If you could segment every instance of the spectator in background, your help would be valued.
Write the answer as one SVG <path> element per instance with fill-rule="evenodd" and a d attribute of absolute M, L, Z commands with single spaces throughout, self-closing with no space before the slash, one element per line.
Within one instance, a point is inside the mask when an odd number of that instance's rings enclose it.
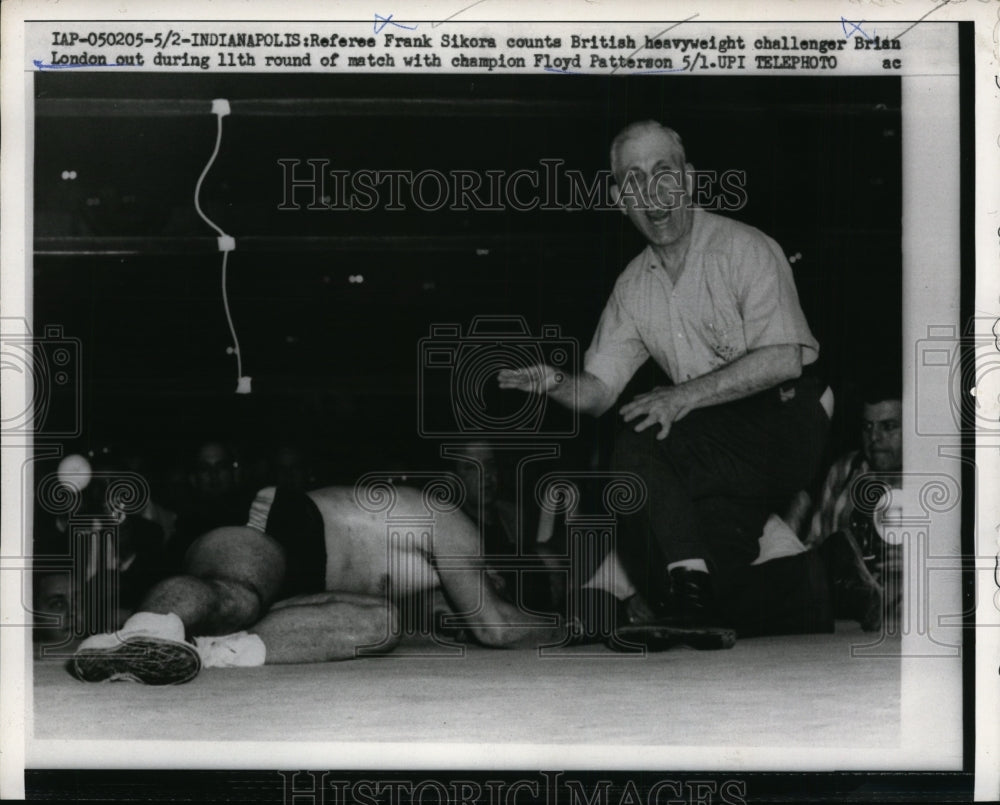
<path fill-rule="evenodd" d="M 897 616 L 901 590 L 901 546 L 888 544 L 880 537 L 876 514 L 878 501 L 885 492 L 902 487 L 902 410 L 900 382 L 896 371 L 884 373 L 866 386 L 862 414 L 861 449 L 848 452 L 833 464 L 824 482 L 819 503 L 812 517 L 806 541 L 807 546 L 820 551 L 826 563 L 837 617 L 857 619 L 865 630 L 879 630 L 886 616 L 891 620 Z"/>
<path fill-rule="evenodd" d="M 164 505 L 159 496 L 160 480 L 158 469 L 145 452 L 137 448 L 126 445 L 117 451 L 122 469 L 141 475 L 151 487 L 151 494 L 145 508 L 139 512 L 139 516 L 154 523 L 159 526 L 163 534 L 164 546 L 172 540 L 176 534 L 177 520 L 177 513 Z"/>
<path fill-rule="evenodd" d="M 532 610 L 564 613 L 566 608 L 566 572 L 551 569 L 551 559 L 565 551 L 564 530 L 551 513 L 539 511 L 534 494 L 535 475 L 527 471 L 521 475 L 509 452 L 485 442 L 474 442 L 456 446 L 452 452 L 452 468 L 464 485 L 466 496 L 461 510 L 479 527 L 484 554 L 494 558 L 491 576 L 508 598 Z M 504 570 L 504 560 L 535 555 L 539 560 L 535 567 L 520 572 L 509 564 Z M 517 483 L 524 483 L 518 500 Z"/>
<path fill-rule="evenodd" d="M 304 492 L 314 487 L 316 482 L 309 453 L 298 443 L 291 441 L 283 441 L 277 443 L 271 451 L 267 463 L 268 476 L 265 485 L 270 485 L 284 487 Z"/>
<path fill-rule="evenodd" d="M 470 443 L 456 446 L 453 462 L 453 469 L 462 481 L 465 488 L 465 498 L 462 509 L 482 529 L 484 553 L 506 555 L 516 553 L 519 540 L 518 536 L 519 528 L 514 479 L 508 477 L 501 481 L 501 463 L 493 446 L 486 443 Z"/>
<path fill-rule="evenodd" d="M 74 638 L 101 632 L 123 623 L 151 586 L 168 574 L 165 555 L 166 538 L 162 527 L 148 512 L 156 510 L 144 476 L 127 467 L 138 453 L 131 449 L 114 450 L 105 446 L 75 457 L 74 463 L 61 462 L 58 473 L 61 485 L 74 490 L 79 500 L 70 512 L 53 515 L 43 509 L 36 511 L 34 549 L 36 564 L 34 603 L 38 616 L 36 636 L 51 645 L 61 645 Z"/>
<path fill-rule="evenodd" d="M 254 494 L 243 486 L 240 464 L 232 448 L 220 441 L 210 440 L 199 445 L 192 455 L 187 474 L 189 497 L 186 508 L 178 517 L 176 538 L 169 545 L 168 556 L 172 569 L 176 570 L 182 567 L 184 554 L 192 542 L 201 535 L 220 526 L 243 524 L 249 506 Z"/>

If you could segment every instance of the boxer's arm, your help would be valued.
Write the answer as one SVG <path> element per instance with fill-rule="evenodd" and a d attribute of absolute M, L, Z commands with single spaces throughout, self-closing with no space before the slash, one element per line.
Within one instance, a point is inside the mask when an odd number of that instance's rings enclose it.
<path fill-rule="evenodd" d="M 435 526 L 434 545 L 434 562 L 436 571 L 446 598 L 464 627 L 483 645 L 494 647 L 530 647 L 557 642 L 566 634 L 563 627 L 551 625 L 551 619 L 525 613 L 501 596 L 486 577 L 486 571 L 482 569 L 479 530 L 470 519 L 459 511 L 440 517 Z"/>

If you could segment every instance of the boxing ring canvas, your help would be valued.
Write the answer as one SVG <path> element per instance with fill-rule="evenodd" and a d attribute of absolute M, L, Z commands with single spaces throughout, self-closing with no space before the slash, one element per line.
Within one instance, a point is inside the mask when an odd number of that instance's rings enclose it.
<path fill-rule="evenodd" d="M 829 756 L 871 752 L 900 743 L 900 673 L 897 659 L 856 662 L 850 648 L 878 641 L 853 623 L 841 622 L 836 634 L 745 639 L 720 660 L 720 654 L 683 648 L 644 657 L 626 657 L 601 647 L 575 647 L 562 656 L 542 659 L 530 651 L 500 651 L 470 646 L 462 659 L 388 657 L 317 665 L 208 670 L 187 686 L 157 689 L 125 685 L 83 686 L 71 679 L 57 661 L 35 666 L 35 734 L 41 741 L 81 740 L 100 753 L 106 741 L 127 742 L 143 763 L 154 763 L 161 742 L 276 742 L 267 751 L 282 757 L 280 743 L 337 744 L 339 751 L 365 759 L 359 767 L 374 765 L 425 766 L 435 744 L 458 745 L 476 768 L 488 767 L 499 758 L 507 765 L 524 769 L 559 761 L 578 768 L 600 768 L 610 751 L 619 752 L 634 766 L 654 768 L 666 758 L 673 767 L 697 767 L 718 758 L 719 748 L 740 745 L 775 748 L 765 766 L 784 769 L 788 746 L 804 751 L 819 768 L 833 768 Z M 329 749 L 317 747 L 294 756 L 300 767 L 311 757 L 324 768 Z M 87 768 L 101 760 L 84 747 L 72 765 Z M 169 750 L 198 766 L 196 754 L 175 745 Z M 890 651 L 898 638 L 882 646 Z"/>

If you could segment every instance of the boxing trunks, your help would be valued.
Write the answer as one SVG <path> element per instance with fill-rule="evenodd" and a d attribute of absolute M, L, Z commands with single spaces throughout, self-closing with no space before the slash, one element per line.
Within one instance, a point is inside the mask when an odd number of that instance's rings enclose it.
<path fill-rule="evenodd" d="M 248 526 L 264 532 L 281 544 L 285 552 L 286 572 L 279 600 L 303 594 L 325 591 L 327 554 L 323 519 L 317 506 L 305 493 L 286 487 L 267 487 L 258 492 L 251 506 Z"/>

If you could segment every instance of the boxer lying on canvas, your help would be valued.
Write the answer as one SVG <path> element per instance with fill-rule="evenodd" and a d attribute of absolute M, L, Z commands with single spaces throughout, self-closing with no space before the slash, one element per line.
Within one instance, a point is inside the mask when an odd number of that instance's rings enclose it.
<path fill-rule="evenodd" d="M 389 538 L 389 513 L 363 509 L 352 487 L 329 487 L 305 494 L 271 487 L 261 490 L 252 505 L 247 526 L 214 529 L 196 540 L 185 556 L 185 574 L 168 578 L 151 587 L 137 611 L 117 633 L 97 635 L 83 642 L 70 664 L 74 676 L 85 681 L 125 679 L 152 684 L 174 684 L 189 681 L 205 666 L 322 662 L 354 658 L 363 645 L 387 652 L 399 641 L 398 610 L 393 601 L 408 595 L 442 595 L 466 632 L 479 643 L 493 647 L 533 646 L 560 641 L 567 631 L 539 618 L 536 625 L 494 589 L 481 567 L 479 531 L 461 510 L 435 514 L 432 542 L 412 523 L 428 514 L 420 490 L 393 487 L 392 518 L 410 518 L 403 539 Z M 460 557 L 449 566 L 439 566 L 439 557 Z"/>

